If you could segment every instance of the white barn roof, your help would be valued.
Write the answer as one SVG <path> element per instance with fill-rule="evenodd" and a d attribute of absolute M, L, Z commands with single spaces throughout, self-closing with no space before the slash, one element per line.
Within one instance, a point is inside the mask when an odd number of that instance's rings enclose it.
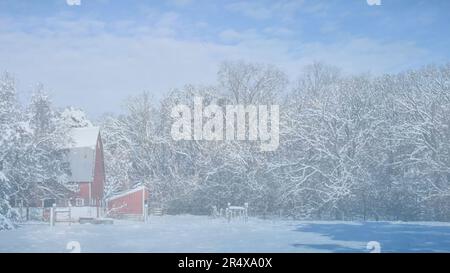
<path fill-rule="evenodd" d="M 68 154 L 71 171 L 71 182 L 93 182 L 95 163 L 96 149 L 96 145 L 98 140 L 99 132 L 99 127 L 87 127 L 85 128 L 73 128 L 70 132 L 71 140 L 71 144 L 69 147 L 69 154 Z"/>
<path fill-rule="evenodd" d="M 71 148 L 78 148 L 83 147 L 95 149 L 96 146 L 99 133 L 100 132 L 99 127 L 87 127 L 83 128 L 75 128 L 71 129 L 70 134 L 70 135 L 72 139 Z"/>

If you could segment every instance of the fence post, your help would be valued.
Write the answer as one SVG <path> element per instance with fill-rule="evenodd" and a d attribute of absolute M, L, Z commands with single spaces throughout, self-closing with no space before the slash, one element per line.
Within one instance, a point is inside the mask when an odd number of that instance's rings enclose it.
<path fill-rule="evenodd" d="M 53 204 L 51 208 L 50 206 L 50 225 L 53 227 L 55 224 L 55 210 L 56 204 Z"/>
<path fill-rule="evenodd" d="M 69 204 L 69 210 L 68 214 L 69 222 L 69 226 L 70 226 L 72 222 L 71 213 L 71 207 Z"/>
<path fill-rule="evenodd" d="M 145 204 L 144 207 L 144 222 L 147 222 L 148 218 L 148 204 Z"/>
<path fill-rule="evenodd" d="M 248 203 L 245 203 L 244 205 L 245 209 L 244 214 L 244 219 L 246 223 L 248 219 Z"/>

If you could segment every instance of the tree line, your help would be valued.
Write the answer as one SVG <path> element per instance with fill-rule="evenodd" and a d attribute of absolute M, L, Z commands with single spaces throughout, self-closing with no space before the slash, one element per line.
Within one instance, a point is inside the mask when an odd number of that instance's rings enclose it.
<path fill-rule="evenodd" d="M 366 75 L 346 75 L 335 67 L 317 63 L 306 66 L 295 81 L 290 81 L 284 72 L 273 66 L 241 62 L 224 62 L 219 69 L 217 83 L 210 86 L 188 85 L 180 90 L 173 90 L 160 100 L 156 100 L 146 93 L 130 98 L 126 105 L 126 114 L 107 117 L 102 121 L 109 181 L 120 188 L 122 183 L 147 185 L 155 201 L 174 213 L 208 213 L 212 206 L 225 207 L 227 203 L 238 204 L 249 203 L 251 213 L 258 215 L 290 217 L 296 218 L 354 220 L 358 219 L 387 220 L 450 220 L 450 65 L 429 66 L 400 73 L 376 76 Z M 174 141 L 170 136 L 171 109 L 179 103 L 191 105 L 194 97 L 202 97 L 206 102 L 220 105 L 239 104 L 278 104 L 280 108 L 280 147 L 274 152 L 261 152 L 259 145 L 248 141 Z"/>
<path fill-rule="evenodd" d="M 156 99 L 146 92 L 126 99 L 124 113 L 104 115 L 94 123 L 101 126 L 104 145 L 107 181 L 106 196 L 139 185 L 145 185 L 150 189 L 152 202 L 172 213 L 208 214 L 213 206 L 225 207 L 227 203 L 238 204 L 249 203 L 250 211 L 253 215 L 291 217 L 297 219 L 380 220 L 431 220 L 448 221 L 450 217 L 450 65 L 432 65 L 399 73 L 374 76 L 368 74 L 349 75 L 332 66 L 316 63 L 304 67 L 299 73 L 299 77 L 293 80 L 275 66 L 238 61 L 221 63 L 218 71 L 216 83 L 208 86 L 187 85 L 183 88 L 171 90 L 160 99 Z M 27 197 L 41 193 L 63 195 L 70 186 L 68 170 L 61 152 L 69 140 L 67 129 L 92 125 L 82 111 L 72 108 L 56 109 L 41 85 L 37 87 L 29 104 L 23 107 L 17 100 L 14 79 L 5 73 L 0 80 L 0 215 L 0 226 L 7 227 L 15 217 L 10 202 L 18 196 Z M 171 110 L 178 104 L 191 105 L 194 97 L 202 97 L 205 104 L 229 105 L 238 104 L 280 105 L 280 136 L 278 149 L 270 152 L 261 151 L 258 143 L 246 141 L 174 141 L 171 136 Z"/>

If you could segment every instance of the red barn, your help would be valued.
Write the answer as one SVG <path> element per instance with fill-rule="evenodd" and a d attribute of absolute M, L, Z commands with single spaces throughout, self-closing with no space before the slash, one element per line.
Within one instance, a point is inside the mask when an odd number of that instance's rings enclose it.
<path fill-rule="evenodd" d="M 103 147 L 99 127 L 87 127 L 85 128 L 73 128 L 70 132 L 72 142 L 69 147 L 69 154 L 68 154 L 71 172 L 71 182 L 78 184 L 78 190 L 75 194 L 75 206 L 100 206 L 104 195 L 105 173 Z"/>
<path fill-rule="evenodd" d="M 120 218 L 128 218 L 141 220 L 145 220 L 146 206 L 149 195 L 146 187 L 139 187 L 129 190 L 104 200 L 105 171 L 104 156 L 102 141 L 100 131 L 98 127 L 86 127 L 84 128 L 74 128 L 70 130 L 70 135 L 71 141 L 67 147 L 67 160 L 70 166 L 71 174 L 70 180 L 73 186 L 67 194 L 67 198 L 62 199 L 58 199 L 54 196 L 43 196 L 40 202 L 36 202 L 37 206 L 44 206 L 43 215 L 43 219 L 49 219 L 50 207 L 56 205 L 61 209 L 67 208 L 71 213 L 69 218 L 73 219 L 88 218 L 95 218 L 109 216 Z"/>
<path fill-rule="evenodd" d="M 108 216 L 109 215 L 121 218 L 130 218 L 144 220 L 146 211 L 145 209 L 149 196 L 147 188 L 143 186 L 120 193 L 107 199 Z"/>

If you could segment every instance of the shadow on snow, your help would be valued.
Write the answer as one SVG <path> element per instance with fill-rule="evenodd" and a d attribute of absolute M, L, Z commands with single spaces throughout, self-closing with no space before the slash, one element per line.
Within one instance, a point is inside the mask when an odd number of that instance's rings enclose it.
<path fill-rule="evenodd" d="M 381 252 L 448 252 L 450 249 L 450 226 L 437 226 L 413 224 L 404 224 L 384 222 L 365 222 L 356 224 L 341 224 L 313 223 L 303 224 L 295 229 L 295 231 L 320 233 L 334 240 L 345 241 L 358 241 L 362 242 L 377 241 L 381 244 Z M 337 244 L 293 244 L 293 246 L 298 247 L 304 246 L 319 249 L 328 250 L 336 252 L 369 252 L 365 248 L 361 249 L 350 248 Z"/>

